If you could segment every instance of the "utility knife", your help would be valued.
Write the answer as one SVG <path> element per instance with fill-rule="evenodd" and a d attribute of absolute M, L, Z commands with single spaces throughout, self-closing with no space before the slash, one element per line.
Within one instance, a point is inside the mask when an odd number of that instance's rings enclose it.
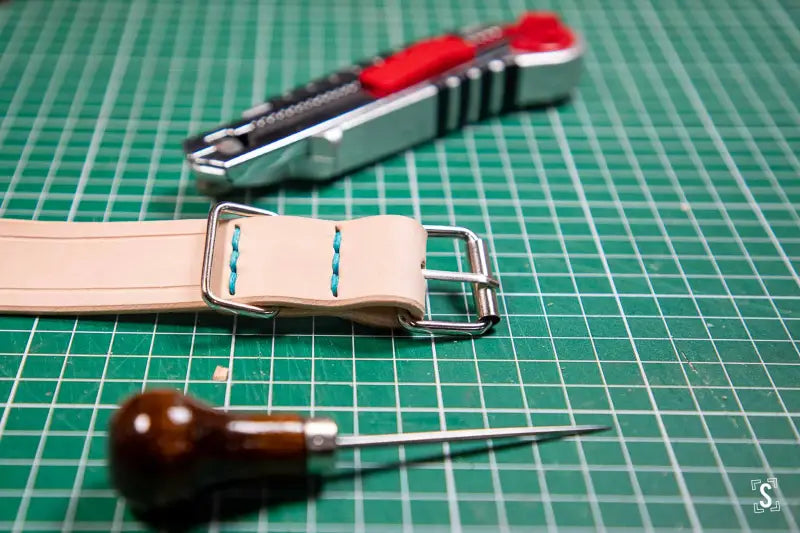
<path fill-rule="evenodd" d="M 520 108 L 557 102 L 567 98 L 579 79 L 584 48 L 581 39 L 552 12 L 527 12 L 516 23 L 485 25 L 419 41 L 398 51 L 382 54 L 317 79 L 245 111 L 240 119 L 183 141 L 184 149 L 200 190 L 210 194 L 220 194 L 232 189 L 270 185 L 288 179 L 325 180 L 353 170 L 485 118 Z"/>

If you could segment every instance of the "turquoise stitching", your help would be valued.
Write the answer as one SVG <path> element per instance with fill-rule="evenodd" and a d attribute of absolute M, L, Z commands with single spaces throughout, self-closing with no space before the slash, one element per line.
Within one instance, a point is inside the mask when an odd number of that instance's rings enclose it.
<path fill-rule="evenodd" d="M 340 258 L 341 232 L 337 227 L 333 242 L 334 254 L 332 260 L 331 291 L 334 297 L 338 296 L 339 270 Z"/>
<path fill-rule="evenodd" d="M 237 270 L 237 264 L 240 253 L 239 250 L 239 243 L 241 230 L 239 226 L 235 226 L 232 238 L 232 251 L 230 259 L 229 293 L 235 296 L 235 288 L 238 275 Z"/>

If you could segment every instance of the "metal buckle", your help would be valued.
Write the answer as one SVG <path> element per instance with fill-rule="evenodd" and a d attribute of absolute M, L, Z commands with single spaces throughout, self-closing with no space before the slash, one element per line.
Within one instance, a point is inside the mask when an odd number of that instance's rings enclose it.
<path fill-rule="evenodd" d="M 429 237 L 443 237 L 463 239 L 466 243 L 468 262 L 471 272 L 454 272 L 424 269 L 423 274 L 426 279 L 470 283 L 473 289 L 473 295 L 476 305 L 477 320 L 473 322 L 461 322 L 426 320 L 415 320 L 405 311 L 398 313 L 399 323 L 408 331 L 447 334 L 462 334 L 479 335 L 485 332 L 500 320 L 499 316 L 495 289 L 498 285 L 497 280 L 492 277 L 488 254 L 485 244 L 475 233 L 465 228 L 450 226 L 424 226 Z M 231 202 L 220 202 L 209 212 L 202 269 L 201 286 L 202 297 L 206 304 L 214 310 L 258 318 L 274 318 L 280 310 L 264 308 L 237 302 L 221 297 L 213 292 L 211 285 L 217 230 L 220 219 L 227 214 L 243 216 L 277 216 L 274 212 Z"/>
<path fill-rule="evenodd" d="M 499 283 L 492 275 L 488 254 L 484 241 L 469 229 L 452 226 L 424 226 L 429 237 L 439 237 L 456 238 L 464 240 L 467 246 L 467 255 L 470 272 L 454 272 L 424 269 L 423 274 L 426 279 L 471 283 L 473 291 L 473 296 L 476 306 L 477 321 L 469 322 L 462 322 L 427 320 L 415 320 L 406 312 L 399 313 L 398 317 L 401 324 L 407 330 L 417 333 L 423 332 L 432 333 L 482 335 L 500 320 L 495 290 Z"/>
<path fill-rule="evenodd" d="M 216 295 L 211 288 L 211 281 L 217 229 L 220 218 L 226 214 L 233 214 L 243 216 L 257 216 L 261 215 L 276 216 L 274 212 L 232 202 L 220 202 L 209 212 L 202 270 L 201 285 L 202 298 L 208 306 L 215 310 L 257 318 L 274 318 L 278 313 L 279 309 L 268 309 L 233 301 Z"/>

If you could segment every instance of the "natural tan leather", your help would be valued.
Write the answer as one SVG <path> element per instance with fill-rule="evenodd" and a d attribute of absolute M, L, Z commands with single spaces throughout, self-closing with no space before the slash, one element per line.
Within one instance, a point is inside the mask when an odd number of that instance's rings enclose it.
<path fill-rule="evenodd" d="M 218 228 L 212 285 L 217 296 L 255 305 L 280 308 L 280 316 L 333 315 L 376 326 L 396 326 L 398 310 L 407 310 L 415 319 L 424 316 L 426 286 L 423 271 L 427 231 L 414 220 L 399 216 L 378 216 L 340 222 L 284 216 L 256 216 L 223 221 Z M 43 222 L 0 219 L 0 312 L 30 314 L 207 310 L 201 297 L 200 280 L 206 229 L 206 220 L 96 223 Z M 240 228 L 235 297 L 229 294 L 230 262 L 234 227 Z M 333 241 L 337 227 L 341 233 L 338 296 L 331 292 Z"/>

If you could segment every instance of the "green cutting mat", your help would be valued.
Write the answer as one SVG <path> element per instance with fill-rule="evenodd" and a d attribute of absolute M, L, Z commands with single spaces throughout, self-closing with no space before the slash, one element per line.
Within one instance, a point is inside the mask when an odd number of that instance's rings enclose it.
<path fill-rule="evenodd" d="M 573 100 L 564 107 L 513 114 L 468 128 L 315 190 L 283 189 L 241 199 L 282 213 L 334 218 L 397 212 L 430 223 L 464 225 L 487 237 L 503 289 L 499 296 L 504 321 L 490 335 L 474 340 L 413 340 L 332 320 L 239 321 L 216 315 L 61 318 L 1 317 L 0 327 L 0 531 L 130 531 L 143 529 L 107 484 L 105 464 L 106 424 L 118 401 L 143 388 L 170 386 L 232 408 L 291 411 L 333 416 L 346 434 L 534 424 L 605 423 L 614 428 L 603 434 L 346 477 L 325 486 L 319 498 L 259 510 L 207 526 L 210 531 L 527 531 L 560 528 L 592 530 L 797 530 L 800 517 L 800 191 L 799 170 L 800 5 L 789 0 L 562 1 L 535 5 L 558 10 L 589 42 L 584 76 Z M 477 0 L 325 2 L 14 0 L 0 4 L 0 216 L 51 220 L 124 220 L 202 217 L 209 201 L 195 192 L 179 146 L 184 137 L 231 118 L 258 100 L 367 55 L 454 27 L 513 18 L 528 5 Z M 443 450 L 434 448 L 342 454 L 338 468 L 363 468 Z M 451 297 L 452 286 L 432 285 L 430 305 L 437 318 L 465 317 L 467 297 Z M 777 479 L 781 511 L 754 514 L 751 480 Z M 457 269 L 460 260 L 451 242 L 431 244 L 430 266 Z M 210 380 L 217 364 L 231 369 L 227 383 Z"/>

